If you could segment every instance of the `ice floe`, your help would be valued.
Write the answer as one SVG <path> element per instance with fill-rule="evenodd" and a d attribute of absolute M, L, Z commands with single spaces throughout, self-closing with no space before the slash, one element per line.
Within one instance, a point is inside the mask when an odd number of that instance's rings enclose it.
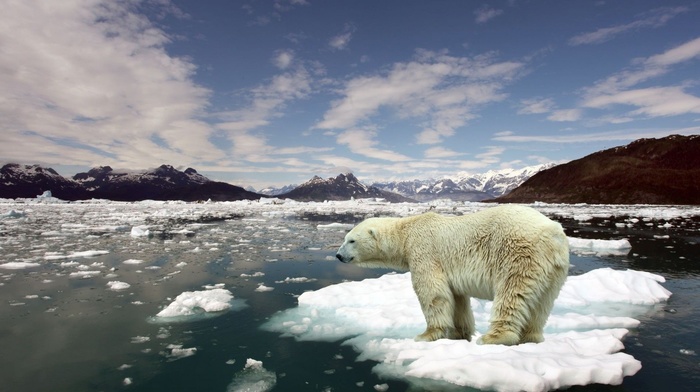
<path fill-rule="evenodd" d="M 240 372 L 236 374 L 233 380 L 227 387 L 227 392 L 241 392 L 245 391 L 264 392 L 271 390 L 275 385 L 278 378 L 274 372 L 268 370 L 263 367 L 263 362 L 248 358 L 244 367 Z"/>
<path fill-rule="evenodd" d="M 160 322 L 168 322 L 189 321 L 204 317 L 211 317 L 219 315 L 226 311 L 233 310 L 240 310 L 246 306 L 244 301 L 240 300 L 235 300 L 230 290 L 218 287 L 199 291 L 187 291 L 180 294 L 166 307 L 159 312 L 151 321 Z"/>
<path fill-rule="evenodd" d="M 569 246 L 571 250 L 576 253 L 591 253 L 599 256 L 610 255 L 623 256 L 629 253 L 632 247 L 628 239 L 611 240 L 593 239 L 587 239 L 572 237 L 568 237 Z"/>
<path fill-rule="evenodd" d="M 667 300 L 672 294 L 662 287 L 663 277 L 649 273 L 629 270 L 598 269 L 582 275 L 569 277 L 559 296 L 545 329 L 545 342 L 538 344 L 525 344 L 509 347 L 498 345 L 480 345 L 464 340 L 441 340 L 434 342 L 414 342 L 413 337 L 424 330 L 425 324 L 422 312 L 411 286 L 410 273 L 385 275 L 379 278 L 333 285 L 300 295 L 298 307 L 277 313 L 262 328 L 301 340 L 331 341 L 344 340 L 359 352 L 359 360 L 372 360 L 378 362 L 374 369 L 381 376 L 408 380 L 420 384 L 422 379 L 497 391 L 542 391 L 595 383 L 620 385 L 623 378 L 639 371 L 642 364 L 630 355 L 620 352 L 624 347 L 622 340 L 630 329 L 640 324 L 634 317 L 649 311 L 649 307 Z M 492 301 L 472 299 L 471 304 L 476 321 L 477 337 L 487 329 Z"/>
<path fill-rule="evenodd" d="M 41 264 L 32 262 L 17 261 L 15 262 L 9 262 L 0 264 L 0 268 L 5 269 L 11 269 L 16 270 L 23 269 L 32 268 L 40 266 L 40 265 Z"/>

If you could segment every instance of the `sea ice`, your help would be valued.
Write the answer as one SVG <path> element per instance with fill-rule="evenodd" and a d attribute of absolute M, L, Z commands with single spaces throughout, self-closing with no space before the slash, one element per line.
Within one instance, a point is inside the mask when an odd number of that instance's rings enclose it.
<path fill-rule="evenodd" d="M 425 321 L 411 285 L 410 274 L 388 274 L 376 279 L 336 284 L 300 295 L 298 307 L 275 314 L 262 328 L 301 340 L 328 341 L 344 340 L 359 352 L 359 360 L 372 360 L 378 362 L 374 369 L 380 376 L 403 379 L 416 383 L 443 382 L 482 389 L 502 391 L 543 391 L 597 383 L 618 385 L 625 376 L 634 375 L 641 367 L 641 363 L 628 354 L 620 352 L 624 347 L 622 341 L 628 330 L 640 324 L 634 317 L 647 312 L 649 307 L 668 299 L 671 294 L 659 284 L 665 281 L 661 276 L 632 270 L 618 271 L 607 268 L 592 271 L 583 275 L 569 277 L 556 302 L 545 329 L 545 342 L 538 344 L 525 344 L 509 347 L 498 345 L 478 345 L 474 342 L 488 327 L 492 301 L 471 299 L 477 331 L 472 341 L 445 339 L 433 342 L 414 342 L 413 337 L 425 329 Z"/>
<path fill-rule="evenodd" d="M 118 281 L 110 281 L 106 284 L 109 290 L 118 291 L 127 289 L 132 286 L 131 285 L 127 283 Z"/>
<path fill-rule="evenodd" d="M 260 292 L 267 292 L 272 291 L 275 289 L 272 287 L 266 286 L 262 283 L 260 283 L 256 289 L 253 291 Z"/>
<path fill-rule="evenodd" d="M 40 264 L 39 263 L 27 262 L 9 262 L 1 264 L 0 263 L 0 268 L 5 269 L 14 269 L 12 270 L 23 269 L 32 268 L 40 266 Z"/>
<path fill-rule="evenodd" d="M 600 256 L 609 255 L 613 255 L 622 256 L 627 255 L 632 247 L 628 239 L 613 240 L 591 239 L 585 239 L 572 237 L 568 237 L 569 246 L 572 252 L 592 253 Z"/>
<path fill-rule="evenodd" d="M 135 226 L 131 228 L 130 236 L 133 237 L 146 237 L 150 236 L 150 231 L 148 227 L 149 226 Z"/>
<path fill-rule="evenodd" d="M 265 392 L 270 390 L 275 386 L 277 378 L 275 373 L 264 368 L 263 366 L 263 362 L 248 358 L 244 367 L 244 369 L 237 373 L 233 380 L 227 387 L 227 392 Z"/>
<path fill-rule="evenodd" d="M 192 316 L 209 317 L 218 315 L 228 310 L 240 310 L 246 306 L 244 301 L 240 300 L 235 300 L 232 294 L 229 290 L 222 288 L 214 288 L 209 290 L 197 291 L 186 291 L 177 296 L 173 302 L 159 312 L 152 321 L 160 322 L 189 321 L 198 318 Z"/>
<path fill-rule="evenodd" d="M 44 259 L 49 260 L 54 260 L 76 258 L 88 258 L 106 254 L 110 251 L 102 250 L 89 250 L 87 251 L 83 251 L 75 252 L 68 254 L 64 255 L 56 252 L 47 252 L 44 257 Z"/>

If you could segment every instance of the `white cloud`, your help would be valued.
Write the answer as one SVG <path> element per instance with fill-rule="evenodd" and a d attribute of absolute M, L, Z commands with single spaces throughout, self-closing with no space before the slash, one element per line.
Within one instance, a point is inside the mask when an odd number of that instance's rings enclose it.
<path fill-rule="evenodd" d="M 483 5 L 483 6 L 474 11 L 476 23 L 481 24 L 485 23 L 494 18 L 502 14 L 504 10 L 492 8 L 487 5 Z"/>
<path fill-rule="evenodd" d="M 521 100 L 520 105 L 520 109 L 516 112 L 519 114 L 541 114 L 551 112 L 556 106 L 554 102 L 551 98 L 542 99 L 536 98 L 531 99 L 525 99 Z"/>
<path fill-rule="evenodd" d="M 632 111 L 622 118 L 641 115 L 651 117 L 677 115 L 691 113 L 698 113 L 699 98 L 686 92 L 683 85 L 679 86 L 632 88 L 642 83 L 666 74 L 670 71 L 672 66 L 700 58 L 700 38 L 696 38 L 666 51 L 666 52 L 643 59 L 637 59 L 632 67 L 609 77 L 584 90 L 584 99 L 581 106 L 600 109 L 615 105 L 622 105 L 637 106 L 637 110 Z"/>
<path fill-rule="evenodd" d="M 365 156 L 370 158 L 396 162 L 408 161 L 412 159 L 401 154 L 385 149 L 379 149 L 375 147 L 379 143 L 376 140 L 376 132 L 368 129 L 353 129 L 342 132 L 337 137 L 338 144 L 346 145 L 353 153 Z"/>
<path fill-rule="evenodd" d="M 276 53 L 273 59 L 273 64 L 278 68 L 282 70 L 289 68 L 292 63 L 294 59 L 294 52 L 290 50 L 281 50 Z"/>
<path fill-rule="evenodd" d="M 3 6 L 3 22 L 0 26 L 0 37 L 5 55 L 0 57 L 0 88 L 3 92 L 0 101 L 0 128 L 3 134 L 15 138 L 27 137 L 40 143 L 27 145 L 24 159 L 53 151 L 47 159 L 60 164 L 82 164 L 107 163 L 123 166 L 149 167 L 164 162 L 188 162 L 219 158 L 224 154 L 210 142 L 211 128 L 198 119 L 207 105 L 210 91 L 191 81 L 196 68 L 188 59 L 169 56 L 164 47 L 173 39 L 141 13 L 140 2 L 104 2 L 75 0 L 56 2 L 32 1 L 12 2 Z M 0 156 L 16 156 L 16 145 L 1 143 Z M 164 2 L 163 13 L 174 9 L 169 2 Z M 21 131 L 30 131 L 42 138 L 31 137 Z"/>
<path fill-rule="evenodd" d="M 614 105 L 627 105 L 640 107 L 640 108 L 629 113 L 632 115 L 643 115 L 651 117 L 670 116 L 691 113 L 700 114 L 700 98 L 686 93 L 681 86 L 673 86 L 671 87 L 659 87 L 628 90 L 616 93 L 596 96 L 589 99 L 585 102 L 585 106 L 593 108 L 602 108 Z"/>
<path fill-rule="evenodd" d="M 425 159 L 437 159 L 457 157 L 457 156 L 464 155 L 463 153 L 459 153 L 449 149 L 443 147 L 435 146 L 437 147 L 432 147 L 425 150 L 424 155 Z"/>
<path fill-rule="evenodd" d="M 521 136 L 514 134 L 495 136 L 491 140 L 507 142 L 538 143 L 562 143 L 566 144 L 571 143 L 599 142 L 604 141 L 631 141 L 643 138 L 656 138 L 665 137 L 672 134 L 687 135 L 692 135 L 700 132 L 700 127 L 690 127 L 681 129 L 654 131 L 641 131 L 637 129 L 585 134 L 545 135 L 523 135 Z"/>
<path fill-rule="evenodd" d="M 475 156 L 479 159 L 485 164 L 493 164 L 499 162 L 500 159 L 498 157 L 503 154 L 507 150 L 503 147 L 497 146 L 485 146 L 486 151 Z"/>
<path fill-rule="evenodd" d="M 268 145 L 266 136 L 253 133 L 256 129 L 268 125 L 271 120 L 282 115 L 281 111 L 289 101 L 306 98 L 311 91 L 312 78 L 303 66 L 297 69 L 274 76 L 269 83 L 250 89 L 250 104 L 246 107 L 233 111 L 218 113 L 216 115 L 220 122 L 216 124 L 216 128 L 224 132 L 233 143 L 232 154 L 239 158 L 255 162 L 267 162 L 273 160 L 269 155 L 276 151 L 274 147 Z"/>
<path fill-rule="evenodd" d="M 560 110 L 555 110 L 546 118 L 551 121 L 562 122 L 569 122 L 578 121 L 582 115 L 582 111 L 579 109 L 564 109 Z"/>
<path fill-rule="evenodd" d="M 351 129 L 362 123 L 370 121 L 382 108 L 393 109 L 395 115 L 403 119 L 418 119 L 423 121 L 423 130 L 415 137 L 419 144 L 435 144 L 454 134 L 455 130 L 476 116 L 476 110 L 482 105 L 503 100 L 507 95 L 501 90 L 516 77 L 524 64 L 515 62 L 496 62 L 491 55 L 478 56 L 473 58 L 454 57 L 447 54 L 427 51 L 418 51 L 415 60 L 408 62 L 394 64 L 390 70 L 381 74 L 355 77 L 347 82 L 342 91 L 342 98 L 332 102 L 331 107 L 324 115 L 323 119 L 314 126 L 318 129 Z"/>
<path fill-rule="evenodd" d="M 608 41 L 621 34 L 646 28 L 656 28 L 664 26 L 674 17 L 689 10 L 689 7 L 666 7 L 653 10 L 641 15 L 638 19 L 632 22 L 599 29 L 595 31 L 576 35 L 569 40 L 569 45 L 575 46 L 589 44 L 598 44 Z"/>
<path fill-rule="evenodd" d="M 334 49 L 339 50 L 345 49 L 349 44 L 356 29 L 352 24 L 346 24 L 342 33 L 333 37 L 329 41 L 329 46 Z"/>

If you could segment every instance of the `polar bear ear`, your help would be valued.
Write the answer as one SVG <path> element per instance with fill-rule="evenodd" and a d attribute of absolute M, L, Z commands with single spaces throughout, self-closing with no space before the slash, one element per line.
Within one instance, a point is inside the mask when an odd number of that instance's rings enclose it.
<path fill-rule="evenodd" d="M 376 240 L 378 240 L 378 231 L 374 228 L 370 228 L 368 231 L 371 236 Z"/>

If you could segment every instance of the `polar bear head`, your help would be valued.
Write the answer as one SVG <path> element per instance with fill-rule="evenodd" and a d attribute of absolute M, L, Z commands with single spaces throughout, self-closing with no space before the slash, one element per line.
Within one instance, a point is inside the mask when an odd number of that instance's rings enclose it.
<path fill-rule="evenodd" d="M 365 267 L 408 269 L 407 267 L 396 261 L 396 255 L 399 245 L 392 240 L 396 236 L 392 235 L 395 218 L 369 218 L 356 226 L 346 235 L 343 243 L 337 251 L 336 256 L 341 262 L 346 263 L 354 264 Z"/>

